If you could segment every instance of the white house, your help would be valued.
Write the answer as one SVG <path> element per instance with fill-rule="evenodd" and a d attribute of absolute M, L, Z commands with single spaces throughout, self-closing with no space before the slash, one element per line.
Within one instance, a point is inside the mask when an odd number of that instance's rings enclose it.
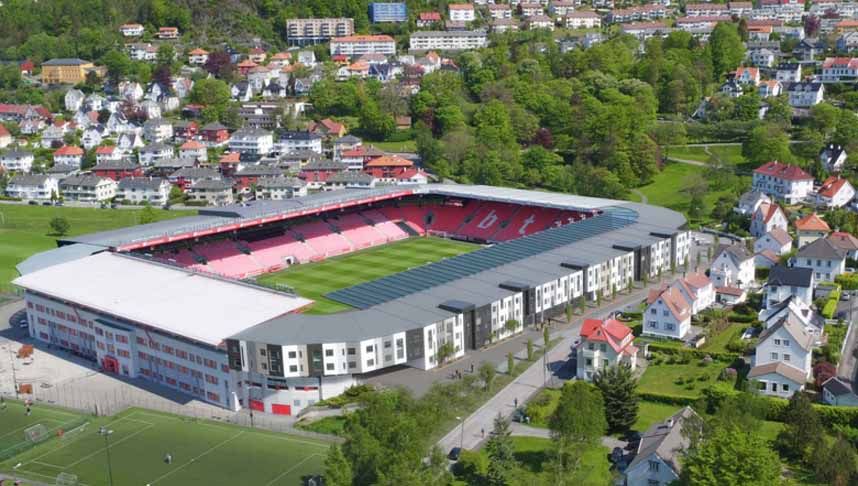
<path fill-rule="evenodd" d="M 771 250 L 776 256 L 782 256 L 788 253 L 792 250 L 792 238 L 783 228 L 775 228 L 756 240 L 754 244 L 754 253 L 760 253 L 766 250 Z"/>
<path fill-rule="evenodd" d="M 290 199 L 296 197 L 302 197 L 307 195 L 307 183 L 299 178 L 281 176 L 277 177 L 260 177 L 257 181 L 255 195 L 258 200 L 279 200 Z"/>
<path fill-rule="evenodd" d="M 830 228 L 827 223 L 823 220 L 815 213 L 812 213 L 795 221 L 795 226 L 797 235 L 798 249 L 818 239 L 826 237 L 830 232 Z"/>
<path fill-rule="evenodd" d="M 832 232 L 827 238 L 830 243 L 844 252 L 849 259 L 858 260 L 858 239 L 849 233 L 847 232 Z"/>
<path fill-rule="evenodd" d="M 473 4 L 448 4 L 449 20 L 455 21 L 470 22 L 475 20 L 475 10 Z"/>
<path fill-rule="evenodd" d="M 311 151 L 320 154 L 322 153 L 322 134 L 314 133 L 307 131 L 287 131 L 281 133 L 275 147 L 276 151 L 280 153 L 286 153 L 304 151 Z M 339 146 L 335 144 L 334 150 L 336 155 L 339 151 Z M 355 137 L 351 137 L 357 140 L 360 145 L 360 140 Z"/>
<path fill-rule="evenodd" d="M 689 333 L 691 325 L 692 309 L 679 289 L 675 286 L 669 286 L 662 291 L 652 290 L 647 300 L 648 305 L 643 316 L 643 328 L 642 332 L 644 335 L 677 339 L 682 339 Z"/>
<path fill-rule="evenodd" d="M 633 345 L 634 337 L 631 329 L 613 317 L 604 321 L 597 319 L 585 319 L 580 332 L 581 340 L 576 346 L 577 360 L 577 378 L 591 381 L 594 375 L 605 369 L 622 364 L 628 365 L 633 371 L 636 367 L 637 348 Z"/>
<path fill-rule="evenodd" d="M 205 179 L 196 182 L 188 188 L 187 193 L 190 200 L 208 203 L 206 204 L 217 206 L 232 204 L 234 200 L 232 184 L 223 180 Z"/>
<path fill-rule="evenodd" d="M 791 397 L 793 393 L 802 390 L 807 382 L 811 377 L 811 366 L 813 339 L 794 318 L 787 316 L 772 326 L 764 330 L 760 335 L 755 355 L 754 364 L 748 375 L 748 379 L 759 383 L 759 391 L 763 394 L 785 398 Z"/>
<path fill-rule="evenodd" d="M 136 23 L 130 24 L 123 24 L 120 28 L 120 33 L 125 37 L 139 37 L 143 35 L 144 31 L 144 26 Z"/>
<path fill-rule="evenodd" d="M 107 162 L 111 162 L 118 161 L 122 159 L 123 154 L 121 150 L 114 146 L 104 146 L 96 148 L 96 160 L 97 164 L 101 164 Z"/>
<path fill-rule="evenodd" d="M 823 82 L 833 83 L 854 82 L 858 79 L 858 58 L 838 57 L 829 57 L 823 61 L 821 69 L 821 75 L 819 79 Z"/>
<path fill-rule="evenodd" d="M 579 11 L 577 12 L 568 12 L 563 20 L 566 28 L 575 29 L 586 29 L 601 28 L 601 17 L 596 13 L 592 11 Z"/>
<path fill-rule="evenodd" d="M 776 97 L 782 95 L 783 88 L 781 82 L 776 80 L 762 80 L 757 86 L 757 91 L 761 98 Z"/>
<path fill-rule="evenodd" d="M 151 142 L 162 142 L 172 138 L 173 136 L 173 126 L 171 122 L 161 118 L 157 118 L 145 121 L 143 128 L 143 136 L 146 141 Z"/>
<path fill-rule="evenodd" d="M 624 485 L 629 486 L 659 486 L 672 484 L 678 481 L 681 471 L 681 464 L 683 451 L 690 446 L 690 439 L 688 434 L 682 430 L 685 422 L 694 418 L 700 419 L 691 407 L 687 406 L 663 422 L 652 425 L 642 436 L 638 446 L 637 452 L 625 471 Z"/>
<path fill-rule="evenodd" d="M 0 168 L 1 166 L 5 172 L 30 172 L 34 161 L 34 155 L 30 152 L 13 149 L 1 154 L 0 155 Z"/>
<path fill-rule="evenodd" d="M 774 203 L 762 203 L 753 214 L 751 221 L 750 230 L 751 235 L 758 238 L 763 236 L 771 231 L 775 229 L 781 229 L 785 231 L 788 229 L 788 221 L 786 216 L 780 206 Z"/>
<path fill-rule="evenodd" d="M 80 167 L 81 165 L 84 152 L 80 147 L 66 145 L 56 150 L 53 154 L 54 165 L 66 165 Z"/>
<path fill-rule="evenodd" d="M 823 392 L 822 395 L 823 402 L 830 405 L 839 406 L 847 406 L 854 407 L 858 406 L 858 397 L 855 393 L 851 382 L 841 377 L 834 376 L 826 380 L 822 385 Z"/>
<path fill-rule="evenodd" d="M 165 179 L 157 177 L 128 177 L 120 180 L 117 189 L 117 198 L 121 200 L 129 201 L 135 204 L 140 204 L 147 202 L 150 204 L 160 206 L 166 204 L 169 198 L 169 194 L 171 189 L 171 184 Z"/>
<path fill-rule="evenodd" d="M 814 339 L 814 345 L 822 345 L 821 339 L 825 325 L 826 320 L 816 313 L 810 305 L 802 300 L 798 297 L 790 295 L 785 300 L 770 307 L 761 309 L 758 314 L 758 318 L 763 324 L 764 328 L 771 327 L 781 321 L 783 318 L 788 317 L 798 323 L 804 330 L 809 335 Z"/>
<path fill-rule="evenodd" d="M 766 309 L 770 309 L 792 297 L 810 306 L 813 301 L 813 291 L 815 284 L 813 272 L 810 268 L 789 267 L 782 265 L 771 267 L 767 282 L 764 287 L 764 293 L 763 304 Z"/>
<path fill-rule="evenodd" d="M 764 203 L 772 203 L 771 197 L 762 192 L 753 190 L 745 193 L 740 197 L 736 207 L 734 208 L 734 212 L 744 215 L 750 216 L 754 214 L 759 206 Z"/>
<path fill-rule="evenodd" d="M 173 158 L 175 154 L 173 146 L 162 143 L 153 143 L 141 148 L 138 152 L 138 160 L 141 165 L 148 166 L 159 160 Z"/>
<path fill-rule="evenodd" d="M 9 197 L 18 198 L 22 200 L 29 200 L 44 201 L 49 200 L 54 196 L 59 196 L 58 179 L 52 176 L 31 174 L 33 175 L 18 175 L 11 178 L 6 187 L 6 195 Z"/>
<path fill-rule="evenodd" d="M 233 133 L 229 141 L 229 147 L 230 151 L 246 154 L 259 155 L 266 155 L 271 152 L 273 145 L 273 137 L 270 131 L 259 129 L 242 129 Z"/>
<path fill-rule="evenodd" d="M 195 160 L 201 162 L 207 162 L 207 149 L 205 145 L 195 140 L 188 140 L 179 147 L 179 158 Z"/>
<path fill-rule="evenodd" d="M 834 281 L 835 277 L 845 272 L 846 253 L 826 238 L 820 238 L 802 247 L 791 261 L 792 266 L 812 269 L 814 273 L 814 278 L 818 281 Z"/>
<path fill-rule="evenodd" d="M 208 60 L 209 55 L 208 51 L 200 48 L 192 49 L 188 54 L 188 63 L 192 65 L 204 65 Z"/>
<path fill-rule="evenodd" d="M 800 63 L 782 63 L 777 66 L 776 75 L 776 80 L 777 80 L 783 83 L 793 83 L 800 82 L 802 72 Z"/>
<path fill-rule="evenodd" d="M 818 206 L 829 208 L 839 208 L 844 206 L 851 202 L 855 196 L 855 189 L 847 179 L 837 176 L 830 176 L 825 180 L 817 191 L 816 196 L 816 202 Z"/>
<path fill-rule="evenodd" d="M 817 82 L 806 81 L 793 83 L 789 86 L 788 93 L 789 104 L 795 108 L 809 108 L 822 102 L 824 98 L 824 84 Z"/>
<path fill-rule="evenodd" d="M 78 111 L 82 106 L 86 96 L 82 91 L 74 88 L 67 91 L 64 97 L 64 104 L 66 111 L 74 113 Z"/>
<path fill-rule="evenodd" d="M 835 172 L 841 170 L 847 159 L 847 153 L 841 145 L 829 144 L 820 151 L 819 159 L 822 163 L 825 169 L 830 172 Z"/>
<path fill-rule="evenodd" d="M 785 164 L 775 161 L 771 161 L 754 170 L 752 184 L 754 189 L 765 193 L 775 198 L 783 200 L 790 204 L 803 201 L 813 190 L 813 177 L 799 167 Z"/>
<path fill-rule="evenodd" d="M 64 199 L 72 201 L 96 203 L 108 201 L 116 196 L 117 182 L 109 178 L 86 174 L 69 176 L 59 182 L 59 188 Z"/>
<path fill-rule="evenodd" d="M 720 250 L 710 266 L 710 278 L 716 287 L 737 287 L 741 289 L 747 289 L 753 284 L 755 268 L 754 265 L 754 257 L 741 242 L 728 246 L 723 246 Z"/>
<path fill-rule="evenodd" d="M 758 68 L 750 67 L 739 67 L 734 74 L 734 79 L 738 82 L 744 84 L 748 84 L 754 86 L 760 83 L 760 74 Z"/>

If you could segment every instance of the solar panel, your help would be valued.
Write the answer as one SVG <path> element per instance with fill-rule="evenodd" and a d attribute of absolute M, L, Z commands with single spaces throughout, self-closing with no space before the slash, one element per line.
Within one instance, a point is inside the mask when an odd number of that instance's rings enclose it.
<path fill-rule="evenodd" d="M 325 297 L 351 306 L 363 309 L 387 302 L 494 268 L 530 257 L 610 231 L 625 227 L 636 221 L 636 213 L 625 208 L 606 208 L 604 212 L 600 215 L 561 227 L 549 229 L 535 234 L 408 270 L 403 272 L 328 293 Z"/>

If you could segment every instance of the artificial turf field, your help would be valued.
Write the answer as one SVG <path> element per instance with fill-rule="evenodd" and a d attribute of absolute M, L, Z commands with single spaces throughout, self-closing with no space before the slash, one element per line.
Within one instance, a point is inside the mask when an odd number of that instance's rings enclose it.
<path fill-rule="evenodd" d="M 408 239 L 328 259 L 318 263 L 301 264 L 282 271 L 263 276 L 259 280 L 264 283 L 284 284 L 290 286 L 301 296 L 314 300 L 314 304 L 307 310 L 307 314 L 327 314 L 352 309 L 351 307 L 324 297 L 326 293 L 382 277 L 446 258 L 476 250 L 482 246 L 474 244 L 434 237 L 415 237 Z"/>
<path fill-rule="evenodd" d="M 86 420 L 83 415 L 68 411 L 40 405 L 32 406 L 31 413 L 28 417 L 25 412 L 25 404 L 12 400 L 5 400 L 5 411 L 0 407 L 0 459 L 12 453 L 18 447 L 26 444 L 24 430 L 37 424 L 42 424 L 52 436 L 59 429 L 70 429 Z"/>
<path fill-rule="evenodd" d="M 82 433 L 71 438 L 55 438 L 1 464 L 0 470 L 9 473 L 14 465 L 20 463 L 17 472 L 18 476 L 52 484 L 59 473 L 76 474 L 79 484 L 86 486 L 105 486 L 109 484 L 107 465 L 108 459 L 104 437 L 97 433 L 101 425 L 111 430 L 109 455 L 114 485 L 171 485 L 178 486 L 241 485 L 270 486 L 300 485 L 304 477 L 323 473 L 323 464 L 328 444 L 310 439 L 240 427 L 215 422 L 192 419 L 138 409 L 132 409 L 112 417 L 93 419 Z M 172 464 L 167 464 L 164 460 L 167 453 L 172 454 Z"/>

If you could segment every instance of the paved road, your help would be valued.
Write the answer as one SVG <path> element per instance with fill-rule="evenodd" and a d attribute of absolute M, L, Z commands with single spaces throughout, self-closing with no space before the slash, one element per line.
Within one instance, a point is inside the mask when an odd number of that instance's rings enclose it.
<path fill-rule="evenodd" d="M 858 298 L 853 297 L 848 301 L 838 303 L 838 315 L 843 313 L 849 325 L 849 328 L 841 350 L 841 358 L 837 371 L 839 376 L 848 380 L 853 381 L 857 378 L 858 369 L 855 368 L 858 363 L 854 356 L 853 352 L 858 344 L 858 332 L 854 323 L 854 318 L 858 317 Z"/>

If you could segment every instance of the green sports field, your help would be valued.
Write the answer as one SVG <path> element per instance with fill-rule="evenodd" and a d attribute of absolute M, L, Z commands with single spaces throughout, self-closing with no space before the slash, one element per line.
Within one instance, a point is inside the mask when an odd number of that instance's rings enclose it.
<path fill-rule="evenodd" d="M 109 436 L 109 455 L 114 485 L 154 485 L 197 486 L 245 484 L 264 486 L 299 485 L 305 476 L 321 474 L 328 444 L 310 439 L 256 430 L 214 422 L 190 419 L 139 409 L 132 409 L 113 417 L 94 419 L 83 432 L 72 437 L 55 438 L 0 464 L 0 470 L 9 472 L 14 465 L 20 463 L 16 473 L 23 477 L 52 484 L 59 473 L 69 473 L 77 476 L 79 484 L 91 486 L 108 486 L 108 455 L 104 437 L 98 433 L 100 425 L 113 432 Z M 168 465 L 164 459 L 167 453 L 172 454 L 172 463 Z"/>
<path fill-rule="evenodd" d="M 300 295 L 315 301 L 314 305 L 306 312 L 312 314 L 327 314 L 351 309 L 351 307 L 325 298 L 323 294 L 340 289 L 450 257 L 478 249 L 479 245 L 433 237 L 416 237 L 330 259 L 321 262 L 298 265 L 282 271 L 264 276 L 259 279 L 262 283 L 289 285 Z"/>
<path fill-rule="evenodd" d="M 59 429 L 70 429 L 84 422 L 86 418 L 80 414 L 62 409 L 39 405 L 32 407 L 30 416 L 26 416 L 24 403 L 12 400 L 5 400 L 5 410 L 0 406 L 0 459 L 10 456 L 30 444 L 25 440 L 25 429 L 38 424 L 42 424 L 51 436 L 55 436 Z"/>

